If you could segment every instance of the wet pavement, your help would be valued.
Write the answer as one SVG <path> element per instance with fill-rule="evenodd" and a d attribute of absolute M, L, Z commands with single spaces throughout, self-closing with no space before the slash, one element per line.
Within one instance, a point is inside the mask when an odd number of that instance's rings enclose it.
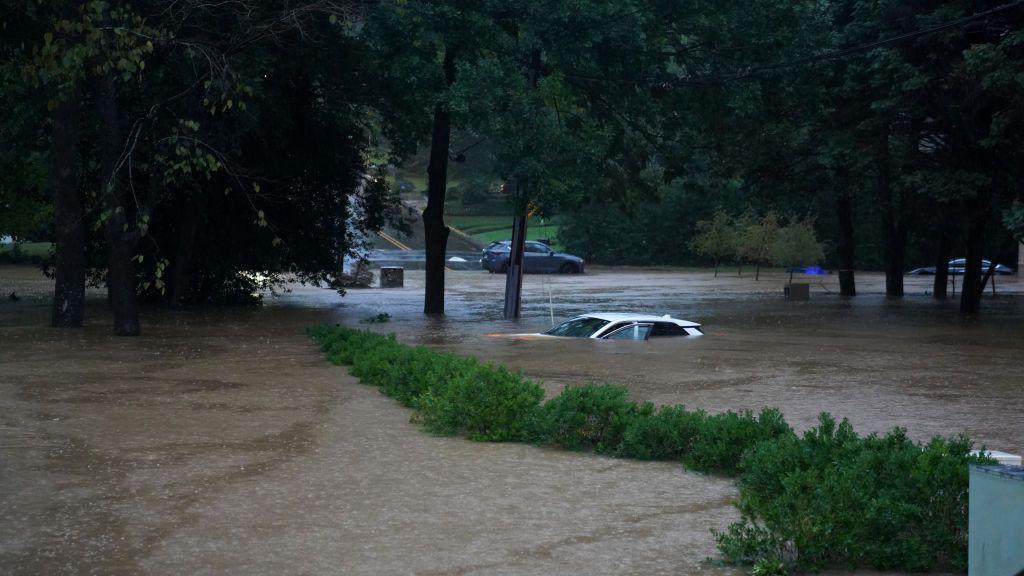
<path fill-rule="evenodd" d="M 626 383 L 636 398 L 720 410 L 779 406 L 797 426 L 807 426 L 822 409 L 850 418 L 863 431 L 902 425 L 916 438 L 965 431 L 994 449 L 1024 452 L 1020 371 L 1024 348 L 1022 284 L 1003 278 L 980 319 L 960 319 L 953 302 L 939 305 L 923 294 L 928 279 L 911 279 L 909 290 L 920 292 L 898 304 L 885 303 L 878 275 L 861 279 L 862 297 L 840 301 L 831 277 L 814 286 L 809 303 L 782 303 L 778 274 L 759 281 L 697 272 L 596 270 L 584 276 L 526 276 L 523 321 L 500 321 L 502 277 L 476 272 L 449 272 L 448 317 L 425 320 L 421 314 L 422 272 L 408 271 L 404 290 L 353 290 L 345 297 L 304 286 L 258 310 L 146 311 L 141 339 L 110 338 L 101 301 L 91 300 L 89 324 L 82 330 L 51 330 L 43 283 L 29 269 L 0 268 L 0 294 L 17 290 L 23 300 L 0 304 L 0 573 L 23 574 L 552 574 L 738 574 L 704 561 L 715 552 L 709 530 L 734 520 L 732 481 L 685 472 L 674 464 L 632 462 L 517 445 L 483 444 L 425 434 L 409 422 L 409 412 L 326 362 L 301 331 L 317 322 L 352 322 L 386 311 L 393 319 L 372 329 L 396 332 L 401 340 L 466 353 L 521 369 L 553 392 L 566 384 L 591 380 Z M 669 313 L 704 323 L 708 336 L 651 342 L 519 341 L 485 334 L 538 330 L 563 317 L 594 309 Z"/>

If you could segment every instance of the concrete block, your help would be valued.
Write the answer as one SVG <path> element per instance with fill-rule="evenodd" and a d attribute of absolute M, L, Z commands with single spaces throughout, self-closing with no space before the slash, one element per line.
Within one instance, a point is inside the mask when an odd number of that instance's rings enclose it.
<path fill-rule="evenodd" d="M 380 288 L 400 288 L 404 286 L 404 268 L 400 267 L 382 267 L 380 274 Z"/>
<path fill-rule="evenodd" d="M 792 283 L 784 286 L 784 293 L 787 300 L 794 301 L 809 301 L 809 291 L 810 285 L 807 283 Z"/>
<path fill-rule="evenodd" d="M 969 485 L 969 523 L 968 532 L 969 543 L 968 576 L 1018 576 L 1024 572 L 1024 466 L 996 466 L 971 466 Z"/>

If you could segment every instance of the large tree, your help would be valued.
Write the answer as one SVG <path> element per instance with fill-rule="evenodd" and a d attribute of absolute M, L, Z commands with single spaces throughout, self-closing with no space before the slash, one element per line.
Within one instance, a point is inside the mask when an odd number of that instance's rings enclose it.
<path fill-rule="evenodd" d="M 422 215 L 425 236 L 426 274 L 423 312 L 432 315 L 444 314 L 445 258 L 449 230 L 444 220 L 448 183 L 449 162 L 456 155 L 451 149 L 453 132 L 457 127 L 451 109 L 452 90 L 460 68 L 478 58 L 482 52 L 492 48 L 499 31 L 486 3 L 463 0 L 433 0 L 413 3 L 396 0 L 387 0 L 373 7 L 362 35 L 370 49 L 378 77 L 377 86 L 380 92 L 379 106 L 384 122 L 384 132 L 390 140 L 393 162 L 400 164 L 415 152 L 426 141 L 429 146 L 429 161 L 427 167 L 427 204 Z"/>
<path fill-rule="evenodd" d="M 66 293 L 81 301 L 81 265 L 61 254 L 81 254 L 81 237 L 69 223 L 83 223 L 76 211 L 96 219 L 84 223 L 106 231 L 98 244 L 105 256 L 90 260 L 104 269 L 116 334 L 139 333 L 137 293 L 177 303 L 217 298 L 217 294 L 246 294 L 283 274 L 338 286 L 343 256 L 354 248 L 360 227 L 379 227 L 394 205 L 385 182 L 364 159 L 368 141 L 366 102 L 357 96 L 363 82 L 347 24 L 352 3 L 326 1 L 209 3 L 194 1 L 155 1 L 129 4 L 94 1 L 61 4 L 63 11 L 36 10 L 34 1 L 16 3 L 34 26 L 24 44 L 32 47 L 23 67 L 38 87 L 53 94 L 52 163 L 61 169 L 52 171 L 58 246 L 55 324 Z M 326 65 L 315 65 L 314 52 L 331 56 Z M 67 171 L 78 165 L 89 168 L 79 178 Z M 90 102 L 96 113 L 88 114 L 78 102 Z M 90 205 L 84 211 L 73 204 L 76 199 Z"/>

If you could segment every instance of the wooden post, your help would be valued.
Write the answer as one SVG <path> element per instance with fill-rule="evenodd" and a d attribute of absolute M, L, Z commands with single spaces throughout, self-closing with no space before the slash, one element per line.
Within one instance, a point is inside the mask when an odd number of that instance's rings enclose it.
<path fill-rule="evenodd" d="M 520 317 L 523 268 L 527 216 L 518 213 L 514 218 L 509 260 L 506 272 L 506 278 L 505 297 L 503 315 L 504 319 L 516 319 Z"/>

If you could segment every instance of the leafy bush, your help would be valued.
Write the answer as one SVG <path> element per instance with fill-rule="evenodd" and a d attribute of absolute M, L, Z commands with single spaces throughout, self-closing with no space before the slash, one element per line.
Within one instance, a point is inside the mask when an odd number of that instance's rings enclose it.
<path fill-rule="evenodd" d="M 741 521 L 716 536 L 720 550 L 731 562 L 750 563 L 762 560 L 781 561 L 793 569 L 815 570 L 830 566 L 854 566 L 888 570 L 924 571 L 946 566 L 961 570 L 966 566 L 968 464 L 983 462 L 969 455 L 971 444 L 966 438 L 936 439 L 925 445 L 912 442 L 901 428 L 882 436 L 858 437 L 847 420 L 837 425 L 832 417 L 823 413 L 818 426 L 802 436 L 785 435 L 757 445 L 741 460 L 739 481 Z"/>
<path fill-rule="evenodd" d="M 520 441 L 525 438 L 526 424 L 532 420 L 543 396 L 543 390 L 536 384 L 502 367 L 496 368 L 489 366 L 474 365 L 465 369 L 454 372 L 446 387 L 430 388 L 420 396 L 417 405 L 423 422 L 428 430 L 443 434 L 462 434 L 473 440 L 488 441 Z"/>
<path fill-rule="evenodd" d="M 728 412 L 707 416 L 700 426 L 700 430 L 694 440 L 692 449 L 684 458 L 684 463 L 695 470 L 736 475 L 741 457 L 758 443 L 782 436 L 790 436 L 794 433 L 780 412 L 773 408 L 765 408 L 756 419 L 750 411 L 740 412 Z"/>
<path fill-rule="evenodd" d="M 462 434 L 472 439 L 490 441 L 524 440 L 527 423 L 534 421 L 544 391 L 536 384 L 502 367 L 482 366 L 475 360 L 434 352 L 424 347 L 411 348 L 397 343 L 393 337 L 336 326 L 332 327 L 323 326 L 309 330 L 309 334 L 320 342 L 321 348 L 333 363 L 352 365 L 351 373 L 366 384 L 377 386 L 381 392 L 418 411 L 418 418 L 429 431 L 442 434 Z"/>
<path fill-rule="evenodd" d="M 380 385 L 383 393 L 394 398 L 406 406 L 417 407 L 419 398 L 428 392 L 441 393 L 459 373 L 471 370 L 478 365 L 475 360 L 459 358 L 448 354 L 439 354 L 418 346 L 401 357 L 401 362 L 396 361 L 388 366 L 386 380 Z"/>
<path fill-rule="evenodd" d="M 365 352 L 379 347 L 398 346 L 393 337 L 367 332 L 361 332 L 338 326 L 328 326 L 324 325 L 310 330 L 309 334 L 319 342 L 322 350 L 332 363 L 344 365 L 352 365 L 356 357 Z"/>
<path fill-rule="evenodd" d="M 568 387 L 559 395 L 545 403 L 533 425 L 533 437 L 535 441 L 572 450 L 592 449 L 604 453 L 615 453 L 622 441 L 623 433 L 629 420 L 636 414 L 638 408 L 635 403 L 628 401 L 628 391 L 624 386 L 588 384 L 584 386 Z"/>
<path fill-rule="evenodd" d="M 641 406 L 636 415 L 627 422 L 617 454 L 623 457 L 651 460 L 679 460 L 685 455 L 691 452 L 694 443 L 701 432 L 707 419 L 706 413 L 701 410 L 689 412 L 682 406 L 665 406 L 655 411 L 652 405 L 648 403 Z"/>
<path fill-rule="evenodd" d="M 344 353 L 351 354 L 351 368 L 350 373 L 366 384 L 377 386 L 383 386 L 390 382 L 394 366 L 402 366 L 409 362 L 409 357 L 415 354 L 417 350 L 389 342 L 389 343 L 358 350 L 358 353 L 350 353 L 354 348 L 351 344 L 345 348 Z"/>

